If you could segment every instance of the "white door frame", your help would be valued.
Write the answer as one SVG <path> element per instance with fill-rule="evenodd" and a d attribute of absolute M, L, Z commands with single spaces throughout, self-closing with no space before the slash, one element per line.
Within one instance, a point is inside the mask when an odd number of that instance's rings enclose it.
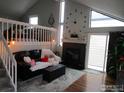
<path fill-rule="evenodd" d="M 90 35 L 107 35 L 106 44 L 106 49 L 105 54 L 104 63 L 103 72 L 105 72 L 107 60 L 108 52 L 109 38 L 109 33 L 105 32 L 107 33 L 88 33 L 88 36 L 86 49 L 86 53 L 85 60 L 86 58 L 85 63 L 85 67 L 87 70 L 88 66 L 88 62 L 89 54 L 90 40 Z"/>

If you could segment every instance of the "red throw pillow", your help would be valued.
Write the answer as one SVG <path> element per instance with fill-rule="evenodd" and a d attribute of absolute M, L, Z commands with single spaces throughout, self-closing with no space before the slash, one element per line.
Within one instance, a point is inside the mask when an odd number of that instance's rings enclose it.
<path fill-rule="evenodd" d="M 48 62 L 48 57 L 43 57 L 45 58 L 41 58 L 41 62 Z"/>

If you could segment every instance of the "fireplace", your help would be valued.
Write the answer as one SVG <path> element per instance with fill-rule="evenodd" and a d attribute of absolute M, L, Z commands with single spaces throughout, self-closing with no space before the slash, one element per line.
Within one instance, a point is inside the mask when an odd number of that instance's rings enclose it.
<path fill-rule="evenodd" d="M 85 67 L 85 56 L 86 44 L 71 43 L 63 43 L 63 59 L 62 57 L 63 61 L 63 65 L 64 64 L 69 67 L 71 67 L 77 69 L 84 69 Z"/>

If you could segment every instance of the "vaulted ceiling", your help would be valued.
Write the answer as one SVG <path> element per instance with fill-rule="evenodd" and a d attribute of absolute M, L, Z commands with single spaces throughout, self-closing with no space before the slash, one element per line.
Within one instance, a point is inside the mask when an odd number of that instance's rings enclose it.
<path fill-rule="evenodd" d="M 117 18 L 124 21 L 124 0 L 72 0 L 88 6 L 95 10 L 105 13 L 112 16 L 113 17 Z"/>
<path fill-rule="evenodd" d="M 118 18 L 122 20 L 124 20 L 124 0 L 72 0 L 82 4 L 86 5 L 92 8 L 93 9 L 97 10 L 110 15 L 114 17 Z M 10 17 L 14 19 L 18 18 L 20 17 L 38 1 L 40 0 L 0 0 L 0 17 Z M 57 1 L 59 0 L 55 0 Z"/>
<path fill-rule="evenodd" d="M 30 8 L 39 0 L 0 0 L 0 16 L 3 17 L 7 17 L 11 18 L 16 19 L 20 17 Z"/>

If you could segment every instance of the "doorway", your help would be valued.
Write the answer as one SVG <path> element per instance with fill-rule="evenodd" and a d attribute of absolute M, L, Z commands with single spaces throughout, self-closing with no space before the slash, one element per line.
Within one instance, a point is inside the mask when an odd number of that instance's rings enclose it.
<path fill-rule="evenodd" d="M 100 71 L 105 72 L 106 72 L 106 64 L 107 60 L 108 48 L 109 38 L 109 34 L 107 33 L 90 33 L 88 36 L 88 42 L 89 40 L 88 47 L 87 56 L 88 54 L 87 59 L 88 64 L 87 67 L 91 69 Z"/>

